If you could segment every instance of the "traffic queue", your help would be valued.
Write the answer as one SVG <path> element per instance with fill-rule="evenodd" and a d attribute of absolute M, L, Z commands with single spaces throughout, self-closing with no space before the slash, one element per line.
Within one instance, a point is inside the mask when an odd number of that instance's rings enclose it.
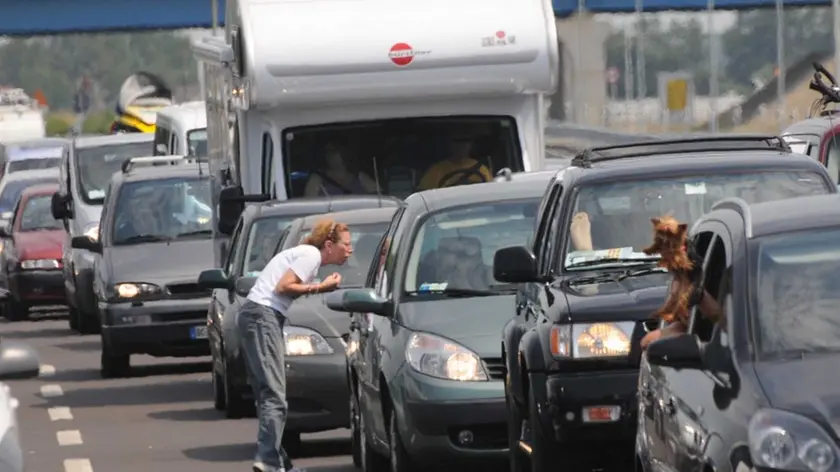
<path fill-rule="evenodd" d="M 267 266 L 279 254 L 304 244 L 324 220 L 347 225 L 346 263 L 312 274 L 316 286 L 333 277 L 342 280 L 334 290 L 312 290 L 296 297 L 283 314 L 286 413 L 282 446 L 294 457 L 305 433 L 349 427 L 354 464 L 362 470 L 404 472 L 441 463 L 475 469 L 509 464 L 512 471 L 585 470 L 802 470 L 825 472 L 839 468 L 836 400 L 840 391 L 825 375 L 840 346 L 832 309 L 837 266 L 837 185 L 819 161 L 795 152 L 781 137 L 732 135 L 639 142 L 584 150 L 560 170 L 525 172 L 482 168 L 462 185 L 419 191 L 400 199 L 378 193 L 328 195 L 247 204 L 234 220 L 213 222 L 212 185 L 203 158 L 153 154 L 153 140 L 127 135 L 65 142 L 57 170 L 9 172 L 0 183 L 0 202 L 14 201 L 4 212 L 0 280 L 7 292 L 1 314 L 9 321 L 23 320 L 48 303 L 69 306 L 71 328 L 102 337 L 101 373 L 104 378 L 131 376 L 131 355 L 170 357 L 212 356 L 210 399 L 229 419 L 261 415 L 238 317 Z M 680 315 L 655 317 L 678 291 L 680 273 L 665 262 L 688 247 L 693 255 L 685 274 L 691 289 Z M 222 267 L 215 267 L 214 236 L 224 234 Z M 481 175 L 499 171 L 489 183 Z M 257 462 L 253 470 L 272 470 Z"/>

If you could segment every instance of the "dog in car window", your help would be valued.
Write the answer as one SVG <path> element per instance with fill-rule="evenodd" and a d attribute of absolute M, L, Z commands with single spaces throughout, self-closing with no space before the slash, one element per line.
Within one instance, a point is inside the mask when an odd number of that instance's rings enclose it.
<path fill-rule="evenodd" d="M 693 250 L 690 251 L 687 239 L 687 224 L 681 223 L 671 216 L 664 216 L 650 219 L 653 225 L 654 241 L 649 247 L 643 249 L 644 253 L 648 255 L 660 254 L 661 258 L 657 265 L 666 269 L 674 275 L 668 295 L 663 305 L 654 314 L 669 323 L 676 320 L 687 324 L 690 303 L 696 290 L 695 281 L 699 281 L 702 277 L 702 262 Z"/>

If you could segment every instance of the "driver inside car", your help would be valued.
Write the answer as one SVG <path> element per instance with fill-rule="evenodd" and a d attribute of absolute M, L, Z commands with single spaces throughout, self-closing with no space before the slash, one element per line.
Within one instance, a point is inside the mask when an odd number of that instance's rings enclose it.
<path fill-rule="evenodd" d="M 420 181 L 418 190 L 424 190 L 491 181 L 492 177 L 490 170 L 473 157 L 473 145 L 471 137 L 463 136 L 456 136 L 450 141 L 448 158 L 432 165 L 425 173 Z"/>

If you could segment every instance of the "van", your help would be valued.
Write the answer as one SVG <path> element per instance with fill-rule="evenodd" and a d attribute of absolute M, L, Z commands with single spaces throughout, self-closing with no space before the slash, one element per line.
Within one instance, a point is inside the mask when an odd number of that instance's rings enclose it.
<path fill-rule="evenodd" d="M 73 237 L 85 235 L 94 240 L 98 240 L 100 216 L 108 185 L 113 174 L 121 171 L 122 164 L 130 158 L 149 156 L 153 139 L 152 133 L 122 133 L 124 134 L 79 137 L 74 139 L 63 154 L 60 169 L 59 191 L 53 195 L 52 212 L 56 219 L 63 220 L 67 233 L 67 239 L 64 244 L 63 263 L 69 311 L 70 328 L 85 334 L 98 332 L 99 322 L 93 288 L 93 265 L 95 254 L 88 251 L 72 248 L 70 241 Z"/>
<path fill-rule="evenodd" d="M 193 101 L 164 108 L 158 112 L 155 132 L 153 156 L 169 155 L 185 155 L 199 157 L 207 157 L 207 128 L 205 105 L 205 101 Z"/>

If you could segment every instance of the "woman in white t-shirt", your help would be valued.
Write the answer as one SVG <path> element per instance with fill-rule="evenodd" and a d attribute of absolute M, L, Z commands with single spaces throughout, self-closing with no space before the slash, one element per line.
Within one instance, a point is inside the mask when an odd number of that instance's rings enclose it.
<path fill-rule="evenodd" d="M 341 274 L 333 273 L 319 283 L 312 283 L 322 264 L 344 264 L 352 253 L 351 241 L 348 225 L 330 220 L 323 220 L 317 224 L 301 245 L 280 252 L 271 259 L 260 274 L 239 311 L 236 322 L 240 336 L 241 349 L 257 404 L 259 430 L 257 441 L 257 451 L 253 468 L 253 472 L 292 472 L 292 465 L 281 444 L 287 413 L 285 367 L 285 343 L 283 335 L 284 314 L 297 297 L 307 294 L 330 292 L 337 289 L 341 281 Z"/>

